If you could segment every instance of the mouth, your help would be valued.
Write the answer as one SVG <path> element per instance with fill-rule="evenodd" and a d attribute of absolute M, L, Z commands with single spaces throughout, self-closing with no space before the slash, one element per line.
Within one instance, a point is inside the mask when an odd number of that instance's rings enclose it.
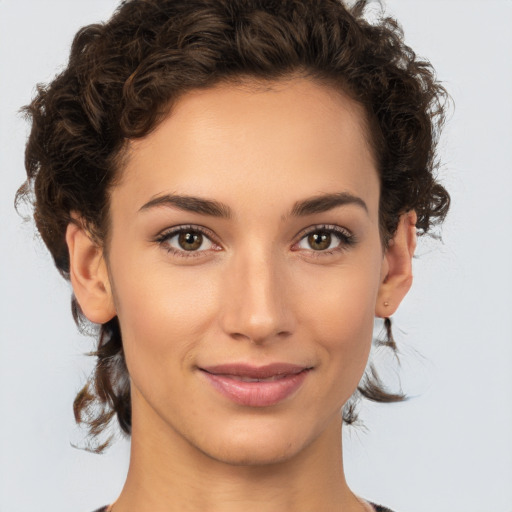
<path fill-rule="evenodd" d="M 260 367 L 244 364 L 231 364 L 212 366 L 199 368 L 212 387 L 224 397 L 237 404 L 252 407 L 266 407 L 280 403 L 295 393 L 301 387 L 312 367 L 283 363 L 274 363 Z"/>

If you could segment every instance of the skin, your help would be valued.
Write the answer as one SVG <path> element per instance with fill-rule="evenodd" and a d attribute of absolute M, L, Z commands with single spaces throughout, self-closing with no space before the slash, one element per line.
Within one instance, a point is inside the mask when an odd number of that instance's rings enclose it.
<path fill-rule="evenodd" d="M 86 317 L 101 324 L 118 314 L 132 389 L 133 424 L 131 460 L 127 482 L 113 508 L 115 512 L 222 511 L 364 511 L 366 507 L 348 488 L 343 474 L 340 411 L 357 386 L 368 360 L 374 316 L 389 316 L 395 311 L 411 284 L 411 260 L 415 245 L 415 215 L 403 214 L 395 237 L 384 251 L 378 225 L 379 180 L 368 141 L 361 107 L 344 95 L 306 79 L 297 78 L 272 84 L 225 84 L 183 95 L 167 118 L 147 137 L 131 142 L 127 162 L 111 195 L 111 228 L 107 251 L 93 243 L 78 221 L 68 226 L 72 287 Z M 279 361 L 312 367 L 300 388 L 280 403 L 263 408 L 235 404 L 212 387 L 198 368 L 235 361 L 261 365 Z M 224 203 L 232 213 L 228 219 L 183 210 L 160 199 L 166 195 L 192 196 Z M 333 193 L 347 194 L 360 200 L 302 216 L 290 214 L 298 201 Z M 207 230 L 198 249 L 186 251 L 169 229 L 197 225 Z M 331 230 L 327 249 L 312 244 L 310 235 L 331 229 L 340 229 L 341 236 Z"/>

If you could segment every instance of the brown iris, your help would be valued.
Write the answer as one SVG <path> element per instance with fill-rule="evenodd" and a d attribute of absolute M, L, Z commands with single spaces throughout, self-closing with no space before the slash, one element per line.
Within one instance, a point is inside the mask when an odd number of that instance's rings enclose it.
<path fill-rule="evenodd" d="M 315 250 L 322 250 L 326 249 L 330 246 L 331 242 L 331 233 L 323 231 L 317 231 L 319 232 L 311 233 L 308 237 L 308 242 L 311 248 Z"/>
<path fill-rule="evenodd" d="M 198 249 L 201 245 L 203 240 L 203 236 L 201 233 L 193 232 L 187 231 L 189 232 L 183 232 L 179 234 L 178 239 L 179 244 L 184 250 L 188 251 L 192 251 Z"/>

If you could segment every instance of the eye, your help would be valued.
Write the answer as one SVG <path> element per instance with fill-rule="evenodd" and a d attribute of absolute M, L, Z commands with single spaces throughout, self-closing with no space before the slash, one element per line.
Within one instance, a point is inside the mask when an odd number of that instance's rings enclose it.
<path fill-rule="evenodd" d="M 324 225 L 326 226 L 317 226 L 312 229 L 308 228 L 296 245 L 297 249 L 312 251 L 320 254 L 332 254 L 346 249 L 355 243 L 354 236 L 347 230 L 338 226 Z"/>
<path fill-rule="evenodd" d="M 168 230 L 163 233 L 155 240 L 160 244 L 169 252 L 177 256 L 188 257 L 193 257 L 198 256 L 207 251 L 212 250 L 218 250 L 221 248 L 213 242 L 204 229 L 198 226 L 184 226 Z"/>

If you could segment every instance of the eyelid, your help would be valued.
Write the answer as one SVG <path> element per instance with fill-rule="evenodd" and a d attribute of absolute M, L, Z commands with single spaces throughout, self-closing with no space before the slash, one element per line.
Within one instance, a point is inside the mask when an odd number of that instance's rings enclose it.
<path fill-rule="evenodd" d="M 201 233 L 204 236 L 216 247 L 203 250 L 188 251 L 180 249 L 168 245 L 164 248 L 170 253 L 180 257 L 194 257 L 201 256 L 212 250 L 217 251 L 221 250 L 222 248 L 215 234 L 205 226 L 189 224 L 187 225 L 180 225 L 167 228 L 160 232 L 153 240 L 164 247 L 166 241 L 181 233 L 189 231 Z M 295 236 L 296 241 L 292 245 L 292 251 L 304 250 L 302 249 L 294 249 L 294 247 L 310 234 L 321 231 L 332 233 L 339 238 L 340 244 L 336 247 L 332 249 L 320 250 L 316 251 L 313 249 L 305 250 L 315 257 L 325 256 L 346 250 L 349 246 L 354 245 L 356 241 L 354 234 L 348 229 L 337 225 L 327 224 L 316 224 L 303 229 Z"/>
<path fill-rule="evenodd" d="M 354 236 L 352 232 L 348 229 L 344 227 L 332 224 L 316 224 L 303 229 L 297 234 L 295 238 L 299 241 L 306 236 L 317 231 L 323 231 L 334 232 L 339 234 L 348 238 Z"/>
<path fill-rule="evenodd" d="M 354 245 L 356 243 L 356 239 L 353 233 L 349 229 L 337 225 L 327 224 L 316 225 L 310 226 L 300 231 L 296 236 L 296 242 L 293 243 L 292 250 L 298 244 L 307 236 L 313 233 L 321 231 L 333 233 L 340 239 L 340 245 L 332 249 L 329 249 L 316 251 L 313 249 L 305 250 L 310 253 L 315 257 L 319 257 L 323 255 L 328 255 L 346 250 L 350 246 Z M 294 249 L 297 251 L 302 249 Z"/>
<path fill-rule="evenodd" d="M 208 239 L 217 248 L 203 250 L 189 251 L 177 249 L 168 245 L 165 250 L 175 255 L 186 257 L 193 257 L 200 256 L 211 250 L 217 251 L 220 250 L 220 245 L 216 239 L 216 237 L 211 230 L 199 225 L 187 224 L 189 225 L 180 225 L 167 228 L 162 231 L 155 237 L 154 241 L 164 246 L 166 241 L 181 233 L 189 231 L 200 233 Z"/>

